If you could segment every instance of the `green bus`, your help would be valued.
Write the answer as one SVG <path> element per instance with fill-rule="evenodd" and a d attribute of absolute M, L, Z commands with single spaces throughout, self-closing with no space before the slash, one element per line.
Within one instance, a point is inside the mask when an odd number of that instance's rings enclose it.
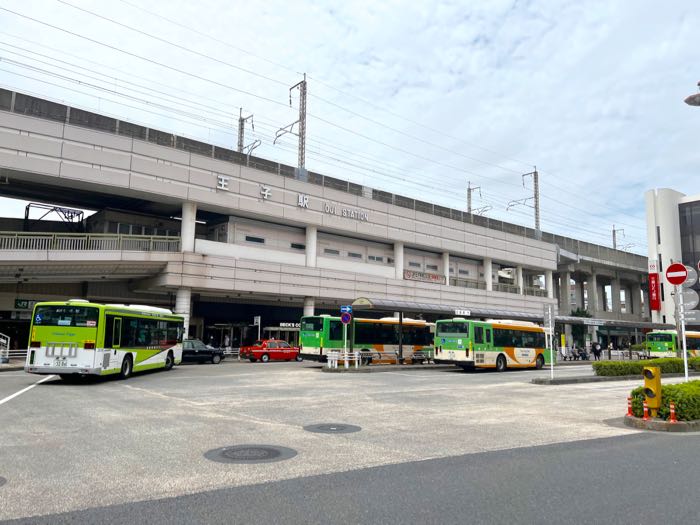
<path fill-rule="evenodd" d="M 181 362 L 184 319 L 167 309 L 146 306 L 103 304 L 92 303 L 86 300 L 74 299 L 68 301 L 40 302 L 35 305 L 30 330 L 29 346 L 25 366 L 25 372 L 36 374 L 57 374 L 63 379 L 69 379 L 77 376 L 118 374 L 122 378 L 128 378 L 133 372 L 161 368 L 168 370 Z"/>
<path fill-rule="evenodd" d="M 647 333 L 645 344 L 649 357 L 675 357 L 682 354 L 680 352 L 680 341 L 676 330 L 656 330 Z M 700 356 L 700 332 L 696 331 L 686 331 L 686 349 L 689 356 L 693 357 Z"/>
<path fill-rule="evenodd" d="M 399 351 L 399 319 L 394 317 L 377 319 L 353 318 L 347 329 L 348 349 L 358 350 L 362 352 L 362 360 L 365 364 L 372 363 L 396 363 Z M 302 317 L 300 325 L 300 354 L 306 358 L 325 361 L 329 351 L 342 351 L 344 343 L 343 336 L 343 325 L 340 318 L 327 315 Z M 435 325 L 422 320 L 402 319 L 402 357 L 406 363 L 424 362 L 432 359 L 433 349 L 433 338 L 432 331 Z"/>
<path fill-rule="evenodd" d="M 528 322 L 501 320 L 482 321 L 455 318 L 436 321 L 435 330 L 435 363 L 454 364 L 464 369 L 491 368 L 501 372 L 510 367 L 517 368 L 534 368 L 539 369 L 549 362 L 550 352 L 545 350 L 545 334 L 543 328 L 533 323 Z"/>

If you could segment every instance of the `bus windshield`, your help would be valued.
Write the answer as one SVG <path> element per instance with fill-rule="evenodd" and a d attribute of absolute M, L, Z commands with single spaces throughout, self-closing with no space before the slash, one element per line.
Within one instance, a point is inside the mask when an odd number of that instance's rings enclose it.
<path fill-rule="evenodd" d="M 33 322 L 34 326 L 55 326 L 96 328 L 98 324 L 99 312 L 99 308 L 68 305 L 56 305 L 54 306 L 38 306 L 35 311 Z"/>
<path fill-rule="evenodd" d="M 436 333 L 439 334 L 469 334 L 469 328 L 468 323 L 464 322 L 437 322 Z"/>
<path fill-rule="evenodd" d="M 312 331 L 316 332 L 318 331 L 322 331 L 323 327 L 323 318 L 317 317 L 308 317 L 306 318 L 302 318 L 300 328 L 301 331 Z"/>

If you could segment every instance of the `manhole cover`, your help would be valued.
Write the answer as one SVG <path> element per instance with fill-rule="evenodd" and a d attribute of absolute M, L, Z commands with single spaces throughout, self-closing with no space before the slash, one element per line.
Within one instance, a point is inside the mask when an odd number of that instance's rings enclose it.
<path fill-rule="evenodd" d="M 5 484 L 7 483 L 7 479 L 3 477 L 0 477 L 0 487 L 1 487 Z"/>
<path fill-rule="evenodd" d="M 215 449 L 203 454 L 207 459 L 218 462 L 225 463 L 251 464 L 276 462 L 289 459 L 297 455 L 296 451 L 290 448 L 268 445 L 239 445 Z"/>
<path fill-rule="evenodd" d="M 353 425 L 336 423 L 327 423 L 325 424 L 318 424 L 305 426 L 304 430 L 311 432 L 318 433 L 334 434 L 349 433 L 359 432 L 361 429 L 361 427 Z"/>

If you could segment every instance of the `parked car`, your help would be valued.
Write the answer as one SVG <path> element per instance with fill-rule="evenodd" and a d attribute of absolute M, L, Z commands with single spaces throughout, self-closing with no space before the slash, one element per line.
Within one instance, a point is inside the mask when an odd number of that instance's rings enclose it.
<path fill-rule="evenodd" d="M 263 362 L 267 362 L 271 360 L 276 360 L 293 361 L 291 360 L 301 361 L 300 350 L 298 347 L 293 347 L 283 340 L 268 339 L 256 341 L 253 345 L 242 347 L 240 351 L 240 355 L 241 359 L 248 359 L 252 362 L 259 360 Z"/>
<path fill-rule="evenodd" d="M 223 349 L 210 346 L 197 339 L 183 340 L 183 350 L 182 359 L 183 361 L 198 362 L 210 362 L 214 364 L 219 364 L 223 358 L 224 360 L 224 353 Z"/>

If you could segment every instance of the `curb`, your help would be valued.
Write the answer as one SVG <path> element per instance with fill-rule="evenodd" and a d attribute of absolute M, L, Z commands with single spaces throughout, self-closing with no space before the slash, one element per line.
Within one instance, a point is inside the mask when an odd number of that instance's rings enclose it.
<path fill-rule="evenodd" d="M 332 369 L 325 366 L 322 367 L 322 371 L 328 373 L 376 373 L 400 371 L 443 370 L 452 370 L 456 366 L 452 364 L 442 365 L 438 364 L 416 365 L 394 365 L 377 365 L 363 366 L 356 369 L 353 367 L 346 369 L 340 365 L 336 368 Z"/>
<path fill-rule="evenodd" d="M 612 381 L 620 381 L 639 380 L 643 379 L 641 375 L 611 376 L 589 376 L 562 378 L 558 379 L 540 378 L 535 378 L 531 380 L 531 384 L 544 385 L 559 385 L 583 383 L 603 382 Z M 662 374 L 663 378 L 685 377 L 683 373 L 677 374 Z M 700 373 L 696 372 L 694 373 L 689 373 L 689 376 L 700 376 Z"/>
<path fill-rule="evenodd" d="M 676 423 L 671 423 L 665 420 L 653 419 L 645 421 L 641 418 L 626 415 L 624 418 L 624 424 L 629 427 L 645 430 L 669 432 L 700 432 L 700 420 L 687 421 L 679 421 Z"/>
<path fill-rule="evenodd" d="M 0 373 L 5 372 L 17 371 L 21 371 L 24 370 L 24 365 L 20 365 L 18 366 L 14 366 L 0 367 Z"/>

